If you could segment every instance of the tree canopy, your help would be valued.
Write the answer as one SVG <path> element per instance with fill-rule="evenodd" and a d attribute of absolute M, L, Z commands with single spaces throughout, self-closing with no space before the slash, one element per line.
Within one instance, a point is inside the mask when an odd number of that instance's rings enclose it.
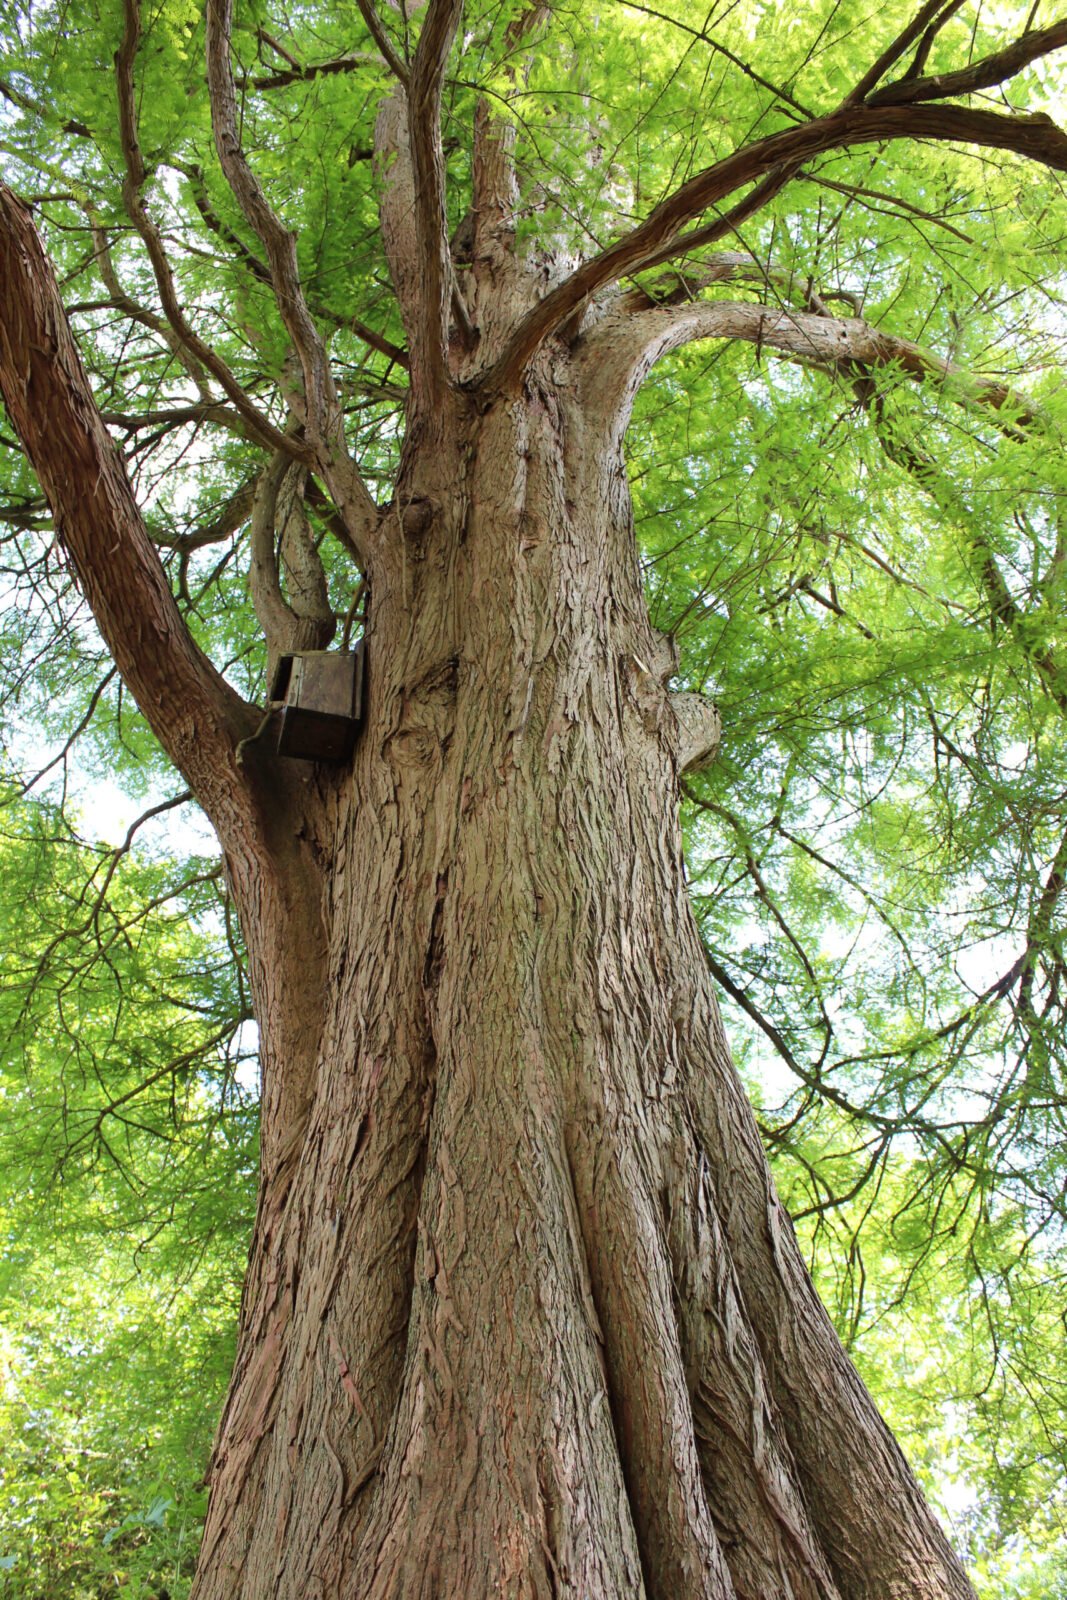
<path fill-rule="evenodd" d="M 677 688 L 714 697 L 723 727 L 716 759 L 686 775 L 684 817 L 693 903 L 776 1174 L 845 1342 L 946 1505 L 988 1594 L 1039 1595 L 1064 1585 L 1065 1356 L 1067 719 L 1064 200 L 1064 20 L 1014 4 L 665 4 L 467 4 L 439 91 L 452 279 L 443 289 L 462 327 L 476 127 L 490 117 L 514 145 L 519 236 L 545 253 L 546 295 L 500 360 L 514 363 L 546 317 L 579 330 L 584 306 L 610 280 L 631 311 L 703 334 L 661 358 L 638 395 L 625 446 L 652 620 L 678 643 Z M 274 233 L 216 152 L 202 7 L 193 0 L 47 2 L 6 7 L 0 113 L 4 173 L 45 238 L 90 383 L 193 636 L 238 694 L 263 704 L 280 624 L 319 644 L 361 628 L 360 554 L 322 477 L 271 468 L 300 458 L 296 335 L 270 284 L 290 239 L 314 346 L 327 353 L 347 439 L 373 500 L 388 500 L 404 440 L 410 358 L 382 247 L 374 123 L 395 80 L 410 84 L 423 10 L 241 4 L 231 26 L 234 122 Z M 86 1240 L 103 1265 L 91 1293 L 137 1304 L 136 1273 L 176 1284 L 171 1314 L 184 1320 L 188 1398 L 221 1318 L 232 1307 L 250 1215 L 254 1140 L 241 951 L 211 847 L 168 848 L 168 829 L 192 804 L 122 685 L 57 541 L 48 505 L 13 429 L 0 428 L 4 746 L 3 1283 L 8 1295 L 43 1294 L 42 1229 L 59 1229 L 58 1275 L 87 1295 Z M 24 1302 L 9 1326 L 8 1431 L 24 1430 L 20 1383 L 59 1438 L 51 1348 L 79 1359 L 89 1336 L 72 1311 L 30 1316 Z M 0 1534 L 16 1595 L 33 1594 L 23 1490 L 2 1486 Z M 104 771 L 144 808 L 123 844 L 94 837 L 94 779 Z M 123 1507 L 128 1543 L 163 1494 Z M 102 1447 L 70 1433 L 60 1447 L 84 1463 Z M 123 1525 L 103 1507 L 90 1537 Z"/>

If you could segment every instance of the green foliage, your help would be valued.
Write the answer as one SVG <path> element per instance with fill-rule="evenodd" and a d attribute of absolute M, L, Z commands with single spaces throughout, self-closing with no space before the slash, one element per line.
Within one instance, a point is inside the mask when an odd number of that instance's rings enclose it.
<path fill-rule="evenodd" d="M 51 808 L 21 806 L 10 798 L 0 814 L 2 961 L 0 1017 L 0 1593 L 11 1600 L 80 1600 L 84 1597 L 183 1595 L 195 1555 L 205 1500 L 200 1481 L 232 1356 L 241 1270 L 254 1201 L 257 1117 L 239 1031 L 245 1011 L 219 896 L 214 862 L 174 862 L 142 847 L 134 858 L 81 843 Z"/>

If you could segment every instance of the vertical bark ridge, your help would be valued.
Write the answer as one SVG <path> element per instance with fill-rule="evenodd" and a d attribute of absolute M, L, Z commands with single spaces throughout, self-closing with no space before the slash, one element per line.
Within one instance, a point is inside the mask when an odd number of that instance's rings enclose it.
<path fill-rule="evenodd" d="M 677 1335 L 661 1228 L 644 1170 L 624 1120 L 604 1107 L 605 1115 L 571 1131 L 572 1160 L 587 1268 L 603 1337 L 607 1384 L 620 1460 L 635 1523 L 649 1596 L 682 1595 L 709 1600 L 733 1600 L 736 1592 L 703 1493 L 693 1419 Z"/>
<path fill-rule="evenodd" d="M 749 1103 L 733 1065 L 705 973 L 688 1024 L 686 1075 L 693 1117 L 743 1301 L 811 1517 L 844 1600 L 973 1600 L 973 1588 L 924 1501 L 908 1464 L 845 1353 L 806 1270 L 788 1217 L 778 1200 Z M 679 928 L 680 942 L 691 950 L 699 943 L 688 914 Z"/>
<path fill-rule="evenodd" d="M 782 1421 L 771 1394 L 761 1354 L 740 1293 L 702 1152 L 689 1127 L 682 1127 L 665 1200 L 680 1338 L 684 1352 L 703 1481 L 712 1515 L 740 1595 L 749 1600 L 838 1600 L 838 1592 L 804 1502 L 798 1470 L 784 1437 Z"/>

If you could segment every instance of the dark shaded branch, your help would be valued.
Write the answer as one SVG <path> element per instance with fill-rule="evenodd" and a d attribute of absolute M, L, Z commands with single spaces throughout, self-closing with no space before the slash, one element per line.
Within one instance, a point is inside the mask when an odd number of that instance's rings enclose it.
<path fill-rule="evenodd" d="M 61 764 L 65 767 L 67 759 L 77 741 L 89 726 L 106 690 L 117 675 L 117 669 L 112 667 L 94 687 L 82 716 L 58 753 L 32 776 L 20 785 L 20 794 L 25 795 L 39 783 L 52 771 Z"/>
<path fill-rule="evenodd" d="M 139 815 L 128 828 L 123 842 L 112 851 L 101 883 L 94 898 L 87 917 L 82 925 L 64 930 L 61 938 L 74 937 L 98 926 L 100 915 L 103 909 L 111 883 L 122 859 L 129 854 L 138 831 L 151 820 L 172 810 L 180 808 L 193 799 L 192 791 L 184 790 L 175 796 L 158 803 Z M 45 961 L 54 946 L 46 952 Z"/>
<path fill-rule="evenodd" d="M 61 303 L 55 278 L 25 207 L 0 184 L 0 386 L 7 409 L 51 505 L 60 538 L 114 660 L 157 737 L 212 817 L 246 803 L 245 793 L 233 764 L 233 748 L 247 729 L 249 710 L 195 644 L 179 613 L 157 553 L 146 530 L 123 467 L 96 406 Z"/>
<path fill-rule="evenodd" d="M 754 215 L 774 198 L 800 171 L 800 163 L 793 163 L 776 167 L 738 203 L 708 225 L 682 235 L 644 261 L 638 262 L 631 270 L 634 275 L 682 255 L 705 248 L 738 229 L 742 223 Z"/>
<path fill-rule="evenodd" d="M 851 105 L 862 102 L 874 87 L 906 52 L 915 41 L 925 35 L 920 49 L 924 51 L 924 58 L 937 34 L 961 7 L 963 0 L 927 0 L 915 17 L 894 39 L 876 60 L 852 90 L 844 104 Z"/>
<path fill-rule="evenodd" d="M 398 55 L 388 35 L 385 31 L 378 17 L 372 0 L 357 0 L 358 7 L 372 37 L 386 63 L 402 85 L 407 86 L 409 81 L 408 68 Z"/>
<path fill-rule="evenodd" d="M 355 71 L 377 61 L 376 57 L 368 52 L 355 52 L 320 63 L 305 66 L 295 62 L 291 70 L 257 78 L 245 75 L 236 79 L 237 87 L 262 92 L 284 87 L 299 82 L 309 82 L 320 76 L 331 76 Z M 368 159 L 372 153 L 368 150 L 365 155 Z"/>
<path fill-rule="evenodd" d="M 1028 32 L 1006 48 L 955 72 L 928 77 L 904 78 L 868 96 L 866 102 L 869 106 L 914 104 L 924 101 L 945 99 L 964 95 L 995 86 L 1016 75 L 1032 62 L 1067 45 L 1067 19 L 1063 19 L 1043 29 Z"/>
<path fill-rule="evenodd" d="M 123 289 L 114 266 L 106 231 L 90 216 L 95 261 L 102 280 L 110 295 L 112 305 L 132 320 L 158 334 L 185 368 L 197 387 L 203 401 L 210 402 L 210 393 L 205 381 L 206 373 L 203 365 L 169 323 L 141 305 Z"/>
<path fill-rule="evenodd" d="M 27 95 L 5 80 L 0 80 L 0 97 L 49 123 L 57 123 L 62 131 L 86 139 L 94 139 L 92 131 L 87 125 L 75 119 L 63 119 L 56 111 Z"/>
<path fill-rule="evenodd" d="M 864 186 L 850 184 L 820 175 L 806 175 L 809 181 L 820 187 L 867 203 L 878 202 L 872 209 L 879 209 L 883 206 L 890 207 L 892 212 L 915 217 L 921 221 L 945 231 L 969 245 L 974 245 L 974 239 L 945 218 L 912 203 L 898 195 Z"/>

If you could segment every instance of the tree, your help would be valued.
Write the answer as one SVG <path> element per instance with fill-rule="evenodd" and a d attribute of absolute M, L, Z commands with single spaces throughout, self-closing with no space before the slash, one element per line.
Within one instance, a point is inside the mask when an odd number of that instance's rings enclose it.
<path fill-rule="evenodd" d="M 835 195 L 834 249 L 882 206 L 946 229 L 974 263 L 1002 227 L 1005 190 L 1038 240 L 1053 239 L 1067 137 L 1044 111 L 1048 56 L 1067 41 L 1067 22 L 999 31 L 952 0 L 908 17 L 836 5 L 823 17 L 732 11 L 698 26 L 641 12 L 464 7 L 456 0 L 342 21 L 312 11 L 233 17 L 229 0 L 163 5 L 151 17 L 125 5 L 20 14 L 9 82 L 15 176 L 47 222 L 66 283 L 95 285 L 67 306 L 25 205 L 2 189 L 0 382 L 8 414 L 116 669 L 215 828 L 245 940 L 262 1063 L 261 1184 L 234 1374 L 216 1445 L 196 1600 L 243 1595 L 965 1596 L 972 1592 L 813 1291 L 726 1044 L 682 869 L 678 781 L 718 746 L 719 714 L 701 693 L 671 691 L 677 649 L 651 624 L 622 449 L 635 396 L 656 362 L 694 341 L 724 341 L 759 365 L 780 358 L 834 381 L 899 478 L 966 532 L 964 563 L 1052 708 L 1065 703 L 1054 640 L 1005 580 L 998 549 L 950 466 L 900 421 L 904 385 L 935 394 L 980 460 L 990 438 L 1048 455 L 1056 406 L 956 358 L 982 349 L 966 326 L 945 355 L 893 326 L 894 294 L 869 274 L 883 314 L 868 320 L 853 286 L 818 277 L 780 230 Z M 352 764 L 290 762 L 274 753 L 232 620 L 240 613 L 231 557 L 198 590 L 194 555 L 248 527 L 248 587 L 267 663 L 361 629 L 368 669 L 362 727 Z M 1024 1015 L 1039 981 L 1056 995 L 1062 850 L 1053 856 L 1010 989 Z M 9 514 L 33 526 L 42 510 L 20 459 Z M 155 478 L 185 456 L 199 468 L 198 503 Z M 793 591 L 834 614 L 837 592 L 798 569 Z M 699 449 L 724 462 L 737 444 L 709 418 Z M 939 301 L 926 254 L 927 318 Z M 848 75 L 859 31 L 866 65 Z"/>

